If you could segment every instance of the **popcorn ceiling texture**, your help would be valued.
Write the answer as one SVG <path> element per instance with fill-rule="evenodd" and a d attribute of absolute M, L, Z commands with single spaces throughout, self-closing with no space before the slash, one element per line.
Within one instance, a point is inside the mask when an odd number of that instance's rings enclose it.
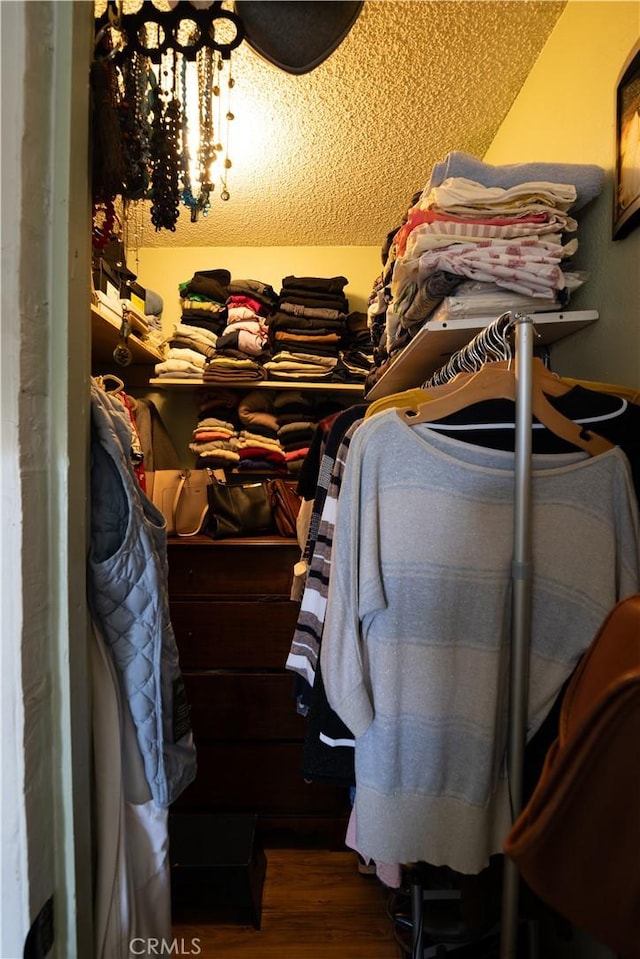
<path fill-rule="evenodd" d="M 424 186 L 432 166 L 452 150 L 461 150 L 482 158 L 564 8 L 564 2 L 515 0 L 406 0 L 399 2 L 368 0 L 350 33 L 328 60 L 306 75 L 292 76 L 265 62 L 244 42 L 233 55 L 234 88 L 231 105 L 234 115 L 229 153 L 233 164 L 228 176 L 229 202 L 221 201 L 217 183 L 208 217 L 192 224 L 187 209 L 182 207 L 176 231 L 156 231 L 145 216 L 139 246 L 340 246 L 381 244 L 387 233 L 398 224 L 414 193 Z"/>

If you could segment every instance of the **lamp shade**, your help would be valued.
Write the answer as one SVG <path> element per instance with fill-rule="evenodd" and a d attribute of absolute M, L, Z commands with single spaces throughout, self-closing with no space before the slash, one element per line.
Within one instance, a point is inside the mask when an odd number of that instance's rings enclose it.
<path fill-rule="evenodd" d="M 328 58 L 344 39 L 355 22 L 363 6 L 363 2 L 278 2 L 274 0 L 235 0 L 235 10 L 241 19 L 245 33 L 245 40 L 259 55 L 282 70 L 291 74 L 303 74 L 311 71 Z"/>

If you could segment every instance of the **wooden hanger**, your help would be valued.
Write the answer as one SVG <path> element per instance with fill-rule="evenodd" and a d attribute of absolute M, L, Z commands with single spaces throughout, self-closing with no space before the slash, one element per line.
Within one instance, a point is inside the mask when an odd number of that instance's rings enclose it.
<path fill-rule="evenodd" d="M 470 375 L 464 384 L 457 389 L 423 403 L 416 410 L 398 409 L 398 415 L 409 425 L 435 422 L 472 405 L 493 399 L 516 400 L 516 383 L 514 370 L 508 369 L 504 361 L 486 364 L 477 372 Z M 571 389 L 546 369 L 540 360 L 534 359 L 532 363 L 532 415 L 554 434 L 574 446 L 594 456 L 612 449 L 614 444 L 567 418 L 550 404 L 545 395 L 561 395 Z"/>

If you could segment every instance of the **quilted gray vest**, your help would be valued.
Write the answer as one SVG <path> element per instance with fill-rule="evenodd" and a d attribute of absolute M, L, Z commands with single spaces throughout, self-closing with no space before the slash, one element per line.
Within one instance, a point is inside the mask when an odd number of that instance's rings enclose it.
<path fill-rule="evenodd" d="M 167 580 L 166 523 L 161 513 L 142 492 L 130 462 L 131 426 L 127 410 L 93 382 L 91 388 L 91 543 L 89 559 L 89 600 L 92 613 L 112 656 L 133 718 L 152 799 L 161 807 L 169 806 L 196 776 L 196 758 L 189 713 L 169 611 Z"/>

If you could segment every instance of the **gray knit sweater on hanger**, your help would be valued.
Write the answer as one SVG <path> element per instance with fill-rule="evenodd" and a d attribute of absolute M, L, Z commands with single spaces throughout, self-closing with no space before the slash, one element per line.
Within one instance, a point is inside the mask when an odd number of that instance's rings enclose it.
<path fill-rule="evenodd" d="M 511 563 L 513 548 L 513 455 L 446 438 L 424 425 L 408 426 L 392 409 L 368 419 L 357 429 L 350 448 L 338 504 L 327 613 L 320 655 L 328 702 L 356 736 L 356 801 L 357 849 L 378 862 L 426 861 L 465 873 L 478 873 L 501 847 L 511 823 L 505 768 L 509 674 Z M 625 455 L 616 448 L 594 459 L 583 453 L 533 456 L 533 574 L 528 737 L 535 732 L 610 608 L 620 599 L 640 590 L 638 508 Z"/>

